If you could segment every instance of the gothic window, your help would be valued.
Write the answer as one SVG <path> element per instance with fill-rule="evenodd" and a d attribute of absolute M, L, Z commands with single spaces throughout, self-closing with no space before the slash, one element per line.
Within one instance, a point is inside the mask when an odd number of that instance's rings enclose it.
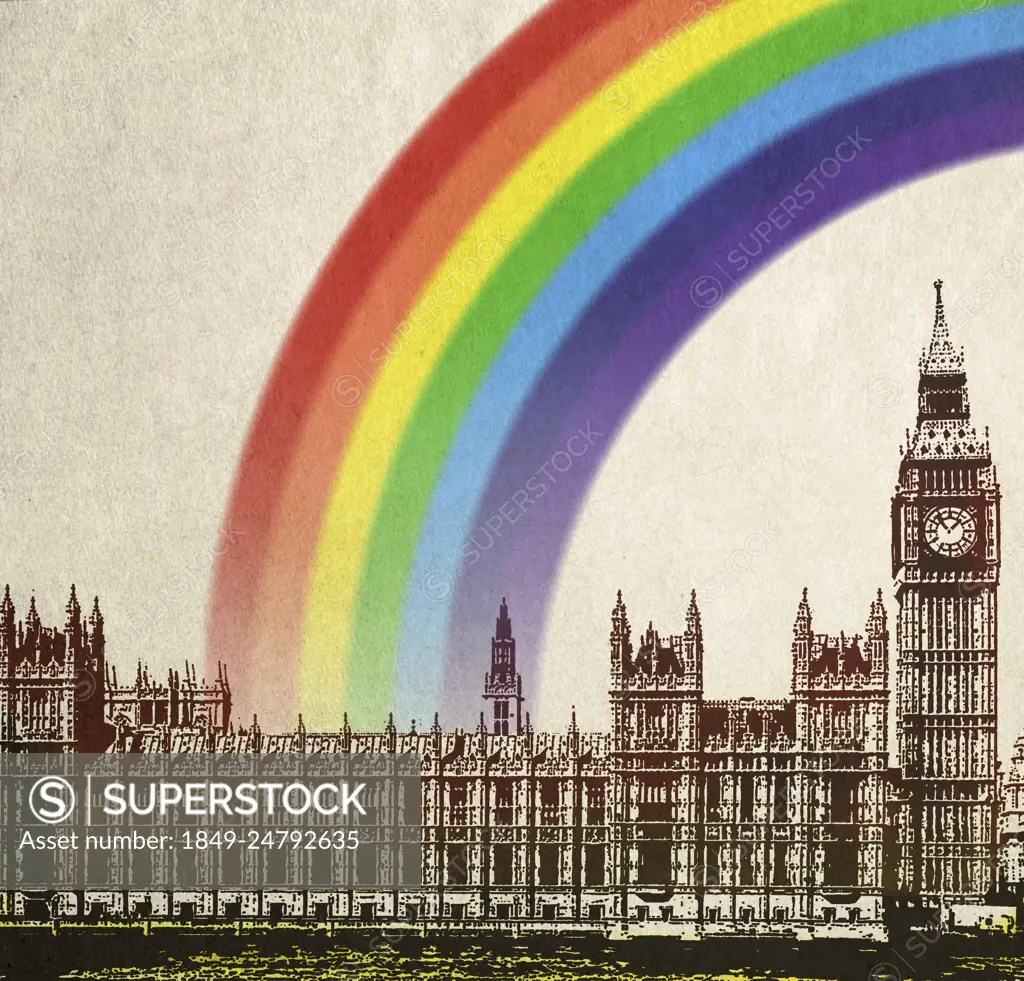
<path fill-rule="evenodd" d="M 463 844 L 448 844 L 447 849 L 447 885 L 468 885 L 468 861 L 467 846 Z M 364 846 L 360 846 L 359 854 Z"/>
<path fill-rule="evenodd" d="M 586 821 L 587 825 L 599 825 L 604 823 L 605 791 L 605 783 L 600 780 L 587 780 L 586 785 L 586 804 L 587 810 Z"/>
<path fill-rule="evenodd" d="M 494 845 L 494 862 L 492 870 L 492 883 L 496 885 L 511 885 L 513 881 L 513 846 L 509 844 Z"/>
<path fill-rule="evenodd" d="M 662 885 L 667 884 L 671 881 L 672 873 L 672 864 L 671 841 L 664 840 L 644 841 L 638 844 L 638 884 L 655 885 Z"/>
<path fill-rule="evenodd" d="M 359 848 L 355 851 L 356 859 L 356 882 L 360 885 L 373 886 L 378 884 L 377 851 L 377 844 L 361 842 Z M 285 855 L 283 850 L 271 849 L 267 851 L 269 869 L 269 856 L 278 854 Z M 276 881 L 270 878 L 271 882 Z"/>
<path fill-rule="evenodd" d="M 494 733 L 500 735 L 509 735 L 509 702 L 500 700 L 494 702 L 494 713 L 495 717 L 494 726 Z"/>
<path fill-rule="evenodd" d="M 461 779 L 449 781 L 449 794 L 450 810 L 449 823 L 453 825 L 464 825 L 468 823 L 468 781 Z"/>
<path fill-rule="evenodd" d="M 703 886 L 717 886 L 722 884 L 721 865 L 721 845 L 717 843 L 708 843 L 705 848 L 706 856 L 703 871 Z"/>
<path fill-rule="evenodd" d="M 645 822 L 671 821 L 673 805 L 671 799 L 669 780 L 648 779 L 641 782 L 638 789 L 638 820 Z"/>
<path fill-rule="evenodd" d="M 776 774 L 774 781 L 774 801 L 772 819 L 776 822 L 783 822 L 787 820 L 788 814 L 788 778 L 783 774 Z"/>
<path fill-rule="evenodd" d="M 825 843 L 825 853 L 824 884 L 829 886 L 838 885 L 845 886 L 857 884 L 858 877 L 857 870 L 857 842 L 855 837 L 849 837 L 845 840 L 835 841 Z M 857 829 L 853 829 L 854 835 Z"/>
<path fill-rule="evenodd" d="M 495 814 L 494 823 L 498 825 L 511 825 L 513 821 L 513 781 L 505 779 L 496 781 L 495 789 Z"/>
<path fill-rule="evenodd" d="M 603 886 L 605 882 L 605 846 L 601 844 L 588 844 L 586 848 L 585 869 L 585 885 L 590 886 Z"/>
<path fill-rule="evenodd" d="M 542 886 L 554 886 L 558 884 L 559 845 L 548 843 L 538 845 L 538 884 Z"/>
<path fill-rule="evenodd" d="M 754 820 L 754 774 L 742 774 L 739 779 L 740 783 L 740 821 L 745 822 L 750 822 Z"/>
<path fill-rule="evenodd" d="M 754 876 L 754 872 L 753 855 L 752 850 L 748 843 L 741 843 L 739 847 L 739 886 L 750 886 L 755 885 Z"/>
<path fill-rule="evenodd" d="M 854 822 L 857 816 L 858 778 L 855 774 L 841 773 L 832 775 L 832 794 L 831 821 L 838 823 L 847 823 Z"/>
<path fill-rule="evenodd" d="M 310 883 L 318 885 L 328 885 L 333 881 L 332 868 L 332 853 L 328 850 L 318 849 L 309 853 L 310 857 L 309 873 Z M 226 856 L 233 852 L 241 853 L 235 848 L 222 851 L 220 856 Z"/>
<path fill-rule="evenodd" d="M 791 884 L 787 862 L 787 844 L 778 842 L 774 844 L 773 861 L 773 885 L 780 886 L 787 886 Z"/>
<path fill-rule="evenodd" d="M 721 809 L 721 777 L 716 774 L 709 774 L 706 778 L 706 804 L 707 816 L 709 820 L 722 820 Z"/>
<path fill-rule="evenodd" d="M 400 884 L 406 886 L 419 886 L 423 885 L 422 846 L 418 843 L 402 843 L 400 857 L 401 861 Z"/>
<path fill-rule="evenodd" d="M 559 823 L 560 817 L 560 793 L 559 780 L 555 778 L 542 778 L 540 781 L 541 823 L 545 825 L 554 825 Z"/>

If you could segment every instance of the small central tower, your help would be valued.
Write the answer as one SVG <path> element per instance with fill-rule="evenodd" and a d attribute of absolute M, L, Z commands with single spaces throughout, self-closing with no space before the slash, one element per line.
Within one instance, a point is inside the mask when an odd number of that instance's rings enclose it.
<path fill-rule="evenodd" d="M 491 641 L 491 661 L 490 672 L 485 675 L 484 699 L 493 703 L 493 733 L 499 735 L 520 734 L 522 730 L 522 710 L 523 700 L 521 675 L 517 672 L 515 641 L 506 601 L 503 596 L 496 622 L 496 629 Z"/>

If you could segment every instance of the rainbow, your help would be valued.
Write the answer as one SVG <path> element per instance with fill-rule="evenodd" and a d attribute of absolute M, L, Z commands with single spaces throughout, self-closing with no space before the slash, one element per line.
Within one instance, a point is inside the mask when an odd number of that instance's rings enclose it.
<path fill-rule="evenodd" d="M 575 514 L 617 431 L 651 380 L 717 305 L 783 251 L 844 212 L 907 181 L 1024 143 L 1024 0 L 560 0 L 544 10 L 464 82 L 395 162 L 332 252 L 285 342 L 250 431 L 224 526 L 231 543 L 219 558 L 211 599 L 207 649 L 250 691 L 268 688 L 275 694 L 264 724 L 288 725 L 301 710 L 309 726 L 336 727 L 346 710 L 354 725 L 379 728 L 389 714 L 426 719 L 440 706 L 451 723 L 471 724 L 462 707 L 478 692 L 487 623 L 502 594 L 511 599 L 525 681 L 539 682 L 546 608 Z"/>

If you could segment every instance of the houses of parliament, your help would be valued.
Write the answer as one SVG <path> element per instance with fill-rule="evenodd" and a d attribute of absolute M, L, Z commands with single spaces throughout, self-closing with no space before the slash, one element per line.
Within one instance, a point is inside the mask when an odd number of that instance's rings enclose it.
<path fill-rule="evenodd" d="M 20 623 L 8 590 L 0 606 L 0 741 L 3 751 L 414 753 L 422 760 L 422 887 L 385 891 L 322 888 L 313 897 L 280 891 L 271 898 L 279 916 L 298 917 L 315 908 L 319 917 L 347 923 L 428 923 L 443 928 L 516 931 L 593 930 L 613 936 L 659 933 L 687 938 L 733 934 L 880 938 L 893 908 L 932 910 L 945 927 L 1004 927 L 1014 920 L 1024 875 L 1024 738 L 1004 771 L 997 762 L 997 601 L 1000 567 L 1000 491 L 987 433 L 972 421 L 963 353 L 951 344 L 939 281 L 931 339 L 921 358 L 917 419 L 901 457 L 891 508 L 893 601 L 891 616 L 882 590 L 867 598 L 855 629 L 827 632 L 815 619 L 808 590 L 794 598 L 791 691 L 778 699 L 710 699 L 703 692 L 704 639 L 696 594 L 691 595 L 681 636 L 635 627 L 621 591 L 611 606 L 609 642 L 608 657 L 612 732 L 581 732 L 574 716 L 562 732 L 534 732 L 526 707 L 509 607 L 501 600 L 482 689 L 485 708 L 475 731 L 447 731 L 399 732 L 391 719 L 380 732 L 315 732 L 263 733 L 257 723 L 235 725 L 228 676 L 202 681 L 192 668 L 157 679 L 138 664 L 134 676 L 120 679 L 107 659 L 103 617 L 97 600 L 86 617 L 72 587 L 63 630 L 42 628 L 33 600 Z M 210 918 L 266 912 L 265 896 L 211 892 L 103 898 L 108 912 L 126 914 L 135 900 L 172 919 L 187 903 L 191 915 Z"/>

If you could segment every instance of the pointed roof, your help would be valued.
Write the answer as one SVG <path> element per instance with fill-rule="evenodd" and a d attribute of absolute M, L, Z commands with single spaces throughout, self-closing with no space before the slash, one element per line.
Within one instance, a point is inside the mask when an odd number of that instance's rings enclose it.
<path fill-rule="evenodd" d="M 877 591 L 876 597 L 872 600 L 870 612 L 871 616 L 884 616 L 885 614 L 882 589 L 879 587 Z"/>
<path fill-rule="evenodd" d="M 701 624 L 700 615 L 697 603 L 697 597 L 696 590 L 692 589 L 686 616 L 687 630 L 697 634 L 701 634 Z"/>
<path fill-rule="evenodd" d="M 35 597 L 33 593 L 30 600 L 30 606 L 25 621 L 26 627 L 38 627 L 40 620 L 36 607 Z"/>
<path fill-rule="evenodd" d="M 509 641 L 513 639 L 512 632 L 512 625 L 508 613 L 508 609 L 505 597 L 502 597 L 499 613 L 496 623 L 495 640 L 500 641 Z"/>
<path fill-rule="evenodd" d="M 964 371 L 964 356 L 962 347 L 958 352 L 952 345 L 945 316 L 942 294 L 943 281 L 939 278 L 933 285 L 936 291 L 936 306 L 932 337 L 929 347 L 922 355 L 920 367 L 923 374 L 935 377 L 940 376 L 961 375 Z"/>
<path fill-rule="evenodd" d="M 802 591 L 802 596 L 798 606 L 794 627 L 794 632 L 799 635 L 802 635 L 810 632 L 812 620 L 812 615 L 808 600 L 808 591 L 806 586 Z"/>
<path fill-rule="evenodd" d="M 617 600 L 612 612 L 612 626 L 611 639 L 614 643 L 619 638 L 623 639 L 627 650 L 631 652 L 632 646 L 630 641 L 631 633 L 631 628 L 621 590 L 617 591 Z"/>
<path fill-rule="evenodd" d="M 971 421 L 970 403 L 967 389 L 963 350 L 956 350 L 951 342 L 942 299 L 942 279 L 934 283 L 936 291 L 936 310 L 931 341 L 920 360 L 919 410 L 915 431 L 909 438 L 906 456 L 916 460 L 974 460 L 989 461 L 991 457 L 988 436 L 981 437 Z"/>
<path fill-rule="evenodd" d="M 0 621 L 9 626 L 13 626 L 15 615 L 15 609 L 11 597 L 9 583 L 5 588 L 3 599 L 0 603 Z"/>

